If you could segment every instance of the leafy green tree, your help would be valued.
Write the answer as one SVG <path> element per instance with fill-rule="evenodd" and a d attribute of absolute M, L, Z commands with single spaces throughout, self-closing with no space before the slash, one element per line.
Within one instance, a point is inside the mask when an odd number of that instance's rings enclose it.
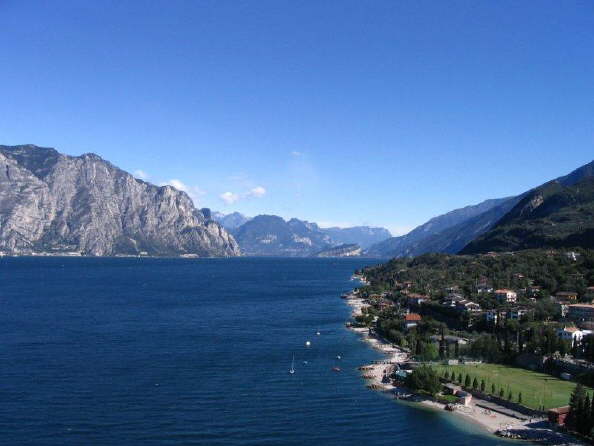
<path fill-rule="evenodd" d="M 467 374 L 465 377 L 464 383 L 464 387 L 469 388 L 471 384 L 471 380 L 469 375 Z"/>
<path fill-rule="evenodd" d="M 424 365 L 413 371 L 406 379 L 406 383 L 407 387 L 414 391 L 423 391 L 431 395 L 435 395 L 441 388 L 441 384 L 437 374 L 433 368 Z"/>
<path fill-rule="evenodd" d="M 483 392 L 484 393 L 486 388 L 486 384 L 484 379 L 482 379 L 480 384 L 480 388 L 481 392 Z"/>
<path fill-rule="evenodd" d="M 500 388 L 499 395 L 500 398 L 504 398 L 505 393 L 503 388 Z"/>
<path fill-rule="evenodd" d="M 507 397 L 508 401 L 512 401 L 513 397 L 511 390 L 509 390 L 508 393 Z"/>
<path fill-rule="evenodd" d="M 494 383 L 492 383 L 491 388 L 491 395 L 496 395 L 496 388 Z"/>
<path fill-rule="evenodd" d="M 522 393 L 520 392 L 519 391 L 518 398 L 517 402 L 520 404 L 522 404 Z"/>
<path fill-rule="evenodd" d="M 478 389 L 479 384 L 477 378 L 475 377 L 472 382 L 472 388 L 476 390 L 477 389 Z"/>
<path fill-rule="evenodd" d="M 460 384 L 462 384 L 463 380 L 462 382 L 462 374 L 460 373 L 459 372 L 457 382 Z"/>

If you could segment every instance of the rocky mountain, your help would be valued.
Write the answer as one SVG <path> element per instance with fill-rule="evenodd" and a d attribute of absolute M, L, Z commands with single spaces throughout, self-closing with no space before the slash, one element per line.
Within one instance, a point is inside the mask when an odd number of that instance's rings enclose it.
<path fill-rule="evenodd" d="M 395 257 L 414 256 L 431 252 L 451 253 L 466 252 L 476 252 L 486 249 L 517 249 L 513 247 L 524 246 L 518 240 L 512 241 L 508 239 L 507 230 L 503 230 L 499 226 L 508 224 L 508 214 L 513 215 L 517 206 L 524 206 L 525 200 L 529 200 L 538 188 L 513 197 L 485 201 L 477 205 L 464 207 L 434 218 L 403 236 L 390 238 L 367 249 L 363 254 L 372 256 L 387 257 Z M 575 170 L 569 174 L 558 178 L 547 184 L 555 184 L 568 188 L 577 185 L 594 176 L 594 161 Z M 535 244 L 542 242 L 542 235 L 551 233 L 544 231 L 533 240 Z M 578 213 L 573 213 L 572 217 L 579 221 L 585 216 Z M 502 231 L 507 234 L 503 237 L 506 241 L 496 242 Z M 590 232 L 583 234 L 573 234 L 580 241 Z M 498 236 L 491 234 L 490 230 L 497 231 Z M 566 233 L 563 237 L 568 237 L 572 234 Z M 558 226 L 558 222 L 548 222 Z M 532 246 L 530 242 L 525 245 Z M 538 224 L 546 224 L 542 221 Z M 529 233 L 523 233 L 527 237 Z"/>
<path fill-rule="evenodd" d="M 94 154 L 75 156 L 64 155 L 51 148 L 24 145 L 20 146 L 0 146 L 0 251 L 17 254 L 77 252 L 84 255 L 103 256 L 146 253 L 154 255 L 240 256 L 239 248 L 233 237 L 217 223 L 205 217 L 203 213 L 196 209 L 188 195 L 169 186 L 158 187 L 136 178 Z"/>
<path fill-rule="evenodd" d="M 356 244 L 365 249 L 375 244 L 390 238 L 391 234 L 387 229 L 379 227 L 359 226 L 344 228 L 335 227 L 325 228 L 321 228 L 321 231 L 328 235 L 334 242 L 342 244 Z"/>
<path fill-rule="evenodd" d="M 338 246 L 326 249 L 315 254 L 314 257 L 347 257 L 360 256 L 362 252 L 361 247 L 357 244 L 343 244 Z"/>
<path fill-rule="evenodd" d="M 530 191 L 491 229 L 467 245 L 461 252 L 465 254 L 493 251 L 512 251 L 535 248 L 569 248 L 573 247 L 594 248 L 594 161 L 566 176 L 552 181 Z"/>
<path fill-rule="evenodd" d="M 225 214 L 218 212 L 213 212 L 211 217 L 229 231 L 233 231 L 237 229 L 242 225 L 249 221 L 251 219 L 238 212 L 234 212 L 229 214 Z"/>
<path fill-rule="evenodd" d="M 392 237 L 384 241 L 371 246 L 365 251 L 364 255 L 380 257 L 399 257 L 414 256 L 429 252 L 440 252 L 455 253 L 461 249 L 470 241 L 490 228 L 515 205 L 517 198 L 512 196 L 507 198 L 486 200 L 478 204 L 464 207 L 433 218 L 405 235 L 397 237 Z"/>
<path fill-rule="evenodd" d="M 300 257 L 309 256 L 336 245 L 328 235 L 321 231 L 317 224 L 299 220 L 294 218 L 288 221 L 278 216 L 270 215 L 260 215 L 253 218 L 235 230 L 234 235 L 242 250 L 246 255 L 259 256 L 283 256 Z"/>

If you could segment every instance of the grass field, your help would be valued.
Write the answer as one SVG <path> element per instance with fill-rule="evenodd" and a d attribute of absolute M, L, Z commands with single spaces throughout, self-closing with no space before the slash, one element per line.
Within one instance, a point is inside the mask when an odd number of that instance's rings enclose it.
<path fill-rule="evenodd" d="M 506 400 L 510 389 L 513 395 L 512 401 L 517 402 L 518 394 L 522 392 L 522 404 L 531 408 L 538 409 L 543 405 L 545 409 L 567 405 L 576 383 L 561 380 L 552 376 L 523 369 L 494 364 L 477 364 L 479 365 L 433 366 L 441 378 L 446 370 L 451 374 L 454 370 L 456 379 L 461 372 L 463 381 L 468 373 L 471 383 L 476 376 L 479 383 L 484 379 L 486 393 L 491 393 L 492 384 L 495 384 L 496 393 L 498 397 L 500 389 L 504 389 Z"/>

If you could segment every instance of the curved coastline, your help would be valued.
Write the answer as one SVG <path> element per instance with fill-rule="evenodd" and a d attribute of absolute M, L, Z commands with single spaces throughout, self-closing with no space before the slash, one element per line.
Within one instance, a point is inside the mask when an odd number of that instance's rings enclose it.
<path fill-rule="evenodd" d="M 505 414 L 484 409 L 477 406 L 477 402 L 473 401 L 470 406 L 458 406 L 453 410 L 446 410 L 446 405 L 437 401 L 412 393 L 407 389 L 393 384 L 387 377 L 392 374 L 396 366 L 409 360 L 410 356 L 406 351 L 392 344 L 377 334 L 364 327 L 357 327 L 347 323 L 347 328 L 359 334 L 364 342 L 368 343 L 373 349 L 384 354 L 386 358 L 359 367 L 363 378 L 368 382 L 367 387 L 372 390 L 379 391 L 391 396 L 399 402 L 416 403 L 424 408 L 455 415 L 458 420 L 469 422 L 478 427 L 486 434 L 496 435 L 502 439 L 508 439 L 521 440 L 526 443 L 531 443 L 553 445 L 576 446 L 585 444 L 570 436 L 552 429 L 545 421 L 521 420 Z M 359 296 L 355 288 L 352 291 L 341 296 L 347 305 L 352 308 L 351 319 L 362 314 L 362 308 L 368 305 L 365 299 Z M 365 277 L 354 275 L 352 279 L 360 281 L 363 285 L 368 283 Z"/>

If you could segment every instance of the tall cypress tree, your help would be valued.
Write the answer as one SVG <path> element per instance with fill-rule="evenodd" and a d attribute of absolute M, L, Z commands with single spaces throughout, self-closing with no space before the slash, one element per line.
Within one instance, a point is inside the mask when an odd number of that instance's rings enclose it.
<path fill-rule="evenodd" d="M 594 438 L 594 395 L 592 396 L 590 407 L 591 406 L 590 411 L 591 409 L 589 416 L 589 426 L 590 430 L 588 434 L 593 438 Z"/>
<path fill-rule="evenodd" d="M 577 431 L 579 427 L 583 424 L 584 415 L 583 410 L 584 401 L 586 393 L 582 384 L 578 383 L 574 389 L 571 396 L 569 404 L 570 408 L 565 423 L 568 429 L 572 430 Z"/>
<path fill-rule="evenodd" d="M 441 338 L 439 344 L 439 355 L 440 359 L 445 359 L 446 357 L 446 343 L 444 333 L 444 329 L 442 326 L 441 331 Z"/>
<path fill-rule="evenodd" d="M 584 399 L 580 416 L 581 419 L 579 425 L 579 432 L 584 435 L 588 435 L 591 430 L 591 420 L 590 416 L 591 410 L 591 402 L 590 397 L 587 393 Z"/>

